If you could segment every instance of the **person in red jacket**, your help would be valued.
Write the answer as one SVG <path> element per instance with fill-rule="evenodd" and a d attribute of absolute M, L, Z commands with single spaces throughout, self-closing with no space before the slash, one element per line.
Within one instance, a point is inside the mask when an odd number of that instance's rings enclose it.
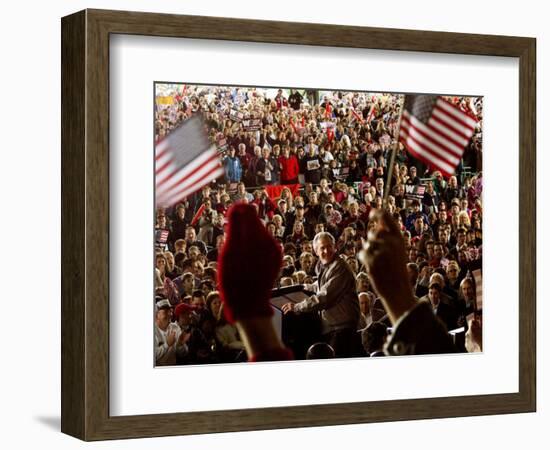
<path fill-rule="evenodd" d="M 279 162 L 281 169 L 280 178 L 281 176 L 281 184 L 294 184 L 298 183 L 299 167 L 299 163 L 297 158 L 294 154 L 290 154 L 290 151 L 288 147 L 283 148 L 283 154 L 279 158 Z"/>

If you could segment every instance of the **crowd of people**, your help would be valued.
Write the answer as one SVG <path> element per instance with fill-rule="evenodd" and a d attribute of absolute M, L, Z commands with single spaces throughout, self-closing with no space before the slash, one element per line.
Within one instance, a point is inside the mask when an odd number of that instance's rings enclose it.
<path fill-rule="evenodd" d="M 350 92 L 329 92 L 205 86 L 180 86 L 156 106 L 155 135 L 160 139 L 193 113 L 204 116 L 212 144 L 217 146 L 226 173 L 195 194 L 170 207 L 156 209 L 155 310 L 156 365 L 194 364 L 246 361 L 245 345 L 237 327 L 227 317 L 219 290 L 218 260 L 227 236 L 227 214 L 233 204 L 251 204 L 269 235 L 281 246 L 282 264 L 272 288 L 302 285 L 317 293 L 301 306 L 289 305 L 282 308 L 285 315 L 296 315 L 303 311 L 319 315 L 333 337 L 312 343 L 304 358 L 387 355 L 387 331 L 391 326 L 391 317 L 372 281 L 372 274 L 360 253 L 375 224 L 369 215 L 384 208 L 400 230 L 406 252 L 406 279 L 417 301 L 429 306 L 448 331 L 469 327 L 467 317 L 479 309 L 473 272 L 482 268 L 482 103 L 480 98 L 447 97 L 479 122 L 455 175 L 447 177 L 411 157 L 399 142 L 389 187 L 387 175 L 403 95 Z M 319 295 L 329 265 L 347 287 L 344 295 Z M 343 337 L 340 325 L 334 323 L 334 303 L 346 297 L 345 320 L 347 334 Z M 457 351 L 480 351 L 481 338 L 472 346 L 459 339 L 454 342 Z M 475 314 L 474 327 L 480 333 L 479 314 Z M 230 270 L 247 271 L 246 263 Z M 353 337 L 359 336 L 359 345 L 355 345 Z"/>

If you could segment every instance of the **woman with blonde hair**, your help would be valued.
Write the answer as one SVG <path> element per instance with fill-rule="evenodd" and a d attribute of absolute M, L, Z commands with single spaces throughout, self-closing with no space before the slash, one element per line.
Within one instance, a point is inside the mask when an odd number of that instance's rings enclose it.
<path fill-rule="evenodd" d="M 293 203 L 293 196 L 291 190 L 287 187 L 286 187 L 281 190 L 280 196 L 278 200 L 285 200 L 287 203 L 287 205 L 292 205 Z"/>
<path fill-rule="evenodd" d="M 459 226 L 469 229 L 471 228 L 471 223 L 470 218 L 467 212 L 463 210 L 459 212 L 458 216 Z"/>
<path fill-rule="evenodd" d="M 296 221 L 293 226 L 292 230 L 292 234 L 287 238 L 286 242 L 291 242 L 295 244 L 295 245 L 299 245 L 304 241 L 308 240 L 308 236 L 305 234 L 305 230 L 304 226 L 302 222 Z"/>
<path fill-rule="evenodd" d="M 155 263 L 156 269 L 155 273 L 156 283 L 160 286 L 156 288 L 157 293 L 159 293 L 169 300 L 172 306 L 177 305 L 180 301 L 178 291 L 175 285 L 170 278 L 166 276 L 167 270 L 167 259 L 163 253 L 160 252 L 155 255 Z"/>

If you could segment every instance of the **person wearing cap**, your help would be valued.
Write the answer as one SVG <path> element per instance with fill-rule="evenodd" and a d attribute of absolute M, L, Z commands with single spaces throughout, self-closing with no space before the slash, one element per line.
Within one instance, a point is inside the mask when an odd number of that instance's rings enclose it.
<path fill-rule="evenodd" d="M 302 223 L 306 234 L 311 236 L 311 225 L 306 223 L 305 214 L 305 210 L 304 205 L 299 201 L 294 208 L 294 214 L 289 214 L 287 224 L 285 228 L 285 241 L 293 232 L 295 223 L 298 222 Z"/>
<path fill-rule="evenodd" d="M 334 208 L 333 204 L 329 203 L 326 203 L 323 208 L 323 214 L 320 215 L 318 224 L 324 224 L 324 229 L 321 231 L 327 231 L 334 235 L 337 235 L 339 230 L 339 225 L 342 221 L 342 217 L 341 213 Z M 316 227 L 316 232 L 319 232 Z"/>
<path fill-rule="evenodd" d="M 177 360 L 178 364 L 198 364 L 215 362 L 215 356 L 208 341 L 200 327 L 200 312 L 197 307 L 186 303 L 180 303 L 174 310 L 174 315 L 181 333 L 186 338 L 184 338 L 187 347 L 186 352 L 181 352 L 177 356 Z"/>
<path fill-rule="evenodd" d="M 186 343 L 188 336 L 182 333 L 180 327 L 175 323 L 171 321 L 173 316 L 172 307 L 168 299 L 163 298 L 158 300 L 155 306 L 155 327 L 154 334 L 155 356 L 155 365 L 160 366 L 175 365 L 178 357 L 185 355 L 188 351 Z"/>

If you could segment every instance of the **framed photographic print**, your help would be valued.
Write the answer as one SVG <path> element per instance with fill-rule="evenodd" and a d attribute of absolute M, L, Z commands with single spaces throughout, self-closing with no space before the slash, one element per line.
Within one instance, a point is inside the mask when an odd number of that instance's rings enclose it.
<path fill-rule="evenodd" d="M 536 404 L 535 276 L 535 39 L 524 38 L 96 10 L 87 10 L 62 18 L 62 431 L 85 440 L 94 440 L 329 425 L 535 411 Z M 379 271 L 376 256 L 391 241 L 401 256 Z M 406 286 L 412 297 L 389 302 L 386 287 Z M 509 264 L 501 263 L 504 240 Z M 170 395 L 159 395 L 159 386 L 167 387 Z"/>

